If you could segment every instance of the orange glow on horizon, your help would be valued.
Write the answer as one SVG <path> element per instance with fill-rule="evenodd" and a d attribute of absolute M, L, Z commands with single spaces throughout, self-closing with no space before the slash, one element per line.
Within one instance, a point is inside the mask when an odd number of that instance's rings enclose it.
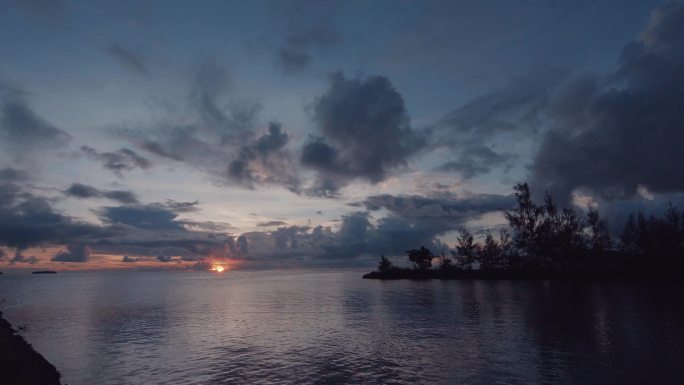
<path fill-rule="evenodd" d="M 223 265 L 219 264 L 212 264 L 211 268 L 209 270 L 214 272 L 221 273 L 226 269 Z"/>

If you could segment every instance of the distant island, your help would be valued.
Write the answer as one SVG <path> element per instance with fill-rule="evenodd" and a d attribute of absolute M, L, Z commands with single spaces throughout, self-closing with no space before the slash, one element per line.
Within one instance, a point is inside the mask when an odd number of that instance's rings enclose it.
<path fill-rule="evenodd" d="M 43 384 L 46 385 L 60 385 L 60 374 L 53 365 L 38 353 L 26 342 L 22 336 L 18 335 L 8 322 L 2 318 L 2 314 L 0 311 L 0 383 L 4 384 L 23 385 Z"/>
<path fill-rule="evenodd" d="M 57 272 L 55 271 L 49 270 L 46 270 L 42 271 L 35 271 L 31 273 L 33 274 L 57 274 Z"/>
<path fill-rule="evenodd" d="M 456 248 L 447 255 L 436 255 L 423 246 L 406 251 L 413 268 L 395 267 L 387 257 L 382 255 L 377 270 L 364 275 L 364 279 L 615 279 L 630 278 L 679 279 L 684 271 L 684 212 L 670 204 L 662 217 L 651 216 L 647 217 L 640 212 L 629 215 L 618 241 L 613 241 L 609 232 L 608 222 L 600 216 L 595 207 L 589 206 L 585 215 L 581 216 L 572 208 L 559 208 L 547 192 L 542 205 L 534 204 L 528 183 L 515 185 L 514 192 L 518 207 L 503 211 L 509 228 L 500 231 L 497 240 L 490 231 L 486 231 L 482 245 L 476 242 L 473 234 L 464 226 L 459 230 Z"/>

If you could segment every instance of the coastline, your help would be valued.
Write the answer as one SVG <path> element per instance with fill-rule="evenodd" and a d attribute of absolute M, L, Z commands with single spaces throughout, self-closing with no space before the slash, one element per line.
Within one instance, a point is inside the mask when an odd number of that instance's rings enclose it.
<path fill-rule="evenodd" d="M 0 312 L 0 383 L 11 385 L 29 385 L 33 384 L 56 385 L 60 385 L 60 374 L 54 366 L 50 363 L 41 355 L 20 335 L 11 326 L 2 316 L 2 312 Z"/>
<path fill-rule="evenodd" d="M 382 272 L 378 271 L 373 271 L 363 275 L 362 279 L 395 280 L 428 280 L 432 279 L 445 280 L 563 280 L 594 281 L 647 281 L 651 280 L 668 281 L 681 281 L 682 270 L 615 270 L 611 271 L 601 270 L 596 271 L 584 270 L 562 270 L 554 271 L 532 270 L 524 271 L 488 270 L 450 270 L 446 271 L 437 269 L 421 270 L 396 268 L 391 270 Z"/>

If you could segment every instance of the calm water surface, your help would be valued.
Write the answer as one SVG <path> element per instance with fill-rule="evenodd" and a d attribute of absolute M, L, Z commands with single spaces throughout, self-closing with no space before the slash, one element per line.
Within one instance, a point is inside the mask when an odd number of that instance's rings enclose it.
<path fill-rule="evenodd" d="M 684 286 L 671 284 L 481 281 L 392 281 L 361 280 L 359 271 L 272 272 L 231 272 L 221 275 L 196 272 L 96 272 L 49 275 L 9 274 L 0 277 L 0 308 L 14 326 L 26 326 L 25 337 L 63 374 L 63 382 L 71 385 L 108 384 L 373 383 L 519 384 L 523 383 L 594 384 L 684 384 Z"/>

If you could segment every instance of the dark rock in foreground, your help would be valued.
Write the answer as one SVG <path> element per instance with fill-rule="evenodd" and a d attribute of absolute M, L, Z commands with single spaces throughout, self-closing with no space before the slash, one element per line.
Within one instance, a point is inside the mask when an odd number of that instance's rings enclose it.
<path fill-rule="evenodd" d="M 24 339 L 13 330 L 10 324 L 2 318 L 2 314 L 0 311 L 0 383 L 6 385 L 45 385 L 60 384 L 60 374 L 52 364 L 51 364 L 31 347 Z"/>
<path fill-rule="evenodd" d="M 31 273 L 33 274 L 57 274 L 57 272 L 56 271 L 46 270 L 44 271 L 35 271 Z"/>

